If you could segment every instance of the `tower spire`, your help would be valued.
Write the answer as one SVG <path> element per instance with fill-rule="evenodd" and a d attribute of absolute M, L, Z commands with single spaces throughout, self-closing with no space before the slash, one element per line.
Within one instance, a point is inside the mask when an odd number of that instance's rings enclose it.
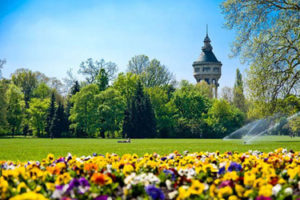
<path fill-rule="evenodd" d="M 208 24 L 206 24 L 206 36 L 208 36 Z"/>

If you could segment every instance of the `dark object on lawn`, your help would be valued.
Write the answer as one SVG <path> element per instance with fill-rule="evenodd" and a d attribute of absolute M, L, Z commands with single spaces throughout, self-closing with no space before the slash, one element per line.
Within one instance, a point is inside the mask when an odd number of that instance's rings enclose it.
<path fill-rule="evenodd" d="M 118 143 L 131 143 L 131 141 L 129 137 L 127 140 L 123 141 L 118 141 Z"/>

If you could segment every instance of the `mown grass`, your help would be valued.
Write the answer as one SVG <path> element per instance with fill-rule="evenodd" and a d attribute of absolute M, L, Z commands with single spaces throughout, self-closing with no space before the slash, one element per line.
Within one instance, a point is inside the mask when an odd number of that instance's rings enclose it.
<path fill-rule="evenodd" d="M 128 144 L 123 144 L 117 143 L 118 139 L 56 139 L 24 138 L 0 138 L 0 160 L 12 160 L 17 161 L 36 160 L 40 160 L 46 157 L 48 153 L 53 153 L 56 157 L 61 156 L 66 156 L 68 152 L 78 156 L 87 155 L 92 155 L 94 152 L 103 154 L 107 153 L 118 153 L 116 154 L 135 153 L 142 155 L 145 153 L 151 153 L 155 152 L 161 154 L 165 154 L 170 153 L 176 150 L 180 152 L 187 150 L 191 152 L 208 151 L 218 151 L 222 152 L 229 151 L 238 151 L 242 152 L 250 150 L 258 150 L 266 152 L 272 151 L 277 148 L 284 147 L 282 148 L 292 149 L 296 151 L 300 151 L 300 138 L 290 138 L 286 136 L 270 136 L 262 138 L 260 141 L 256 141 L 251 144 L 244 144 L 242 140 L 201 139 L 132 139 L 132 143 Z"/>

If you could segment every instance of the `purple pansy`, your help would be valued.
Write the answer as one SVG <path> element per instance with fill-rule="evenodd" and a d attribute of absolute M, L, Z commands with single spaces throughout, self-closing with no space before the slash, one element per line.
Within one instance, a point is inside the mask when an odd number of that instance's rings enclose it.
<path fill-rule="evenodd" d="M 167 175 L 169 175 L 170 173 L 172 181 L 174 181 L 176 179 L 175 176 L 174 172 L 170 170 L 164 169 L 163 172 Z"/>
<path fill-rule="evenodd" d="M 241 171 L 242 170 L 242 166 L 240 164 L 233 162 L 232 161 L 229 167 L 228 168 L 229 173 L 230 172 L 235 171 Z"/>
<path fill-rule="evenodd" d="M 257 196 L 255 200 L 272 200 L 272 198 L 271 197 L 259 196 L 258 198 Z"/>
<path fill-rule="evenodd" d="M 69 192 L 75 188 L 79 190 L 77 191 L 81 194 L 83 194 L 89 190 L 90 186 L 89 182 L 83 177 L 82 177 L 78 179 L 75 178 L 70 182 L 68 187 L 66 191 L 67 192 Z"/>
<path fill-rule="evenodd" d="M 56 163 L 65 162 L 65 158 L 63 157 L 62 157 L 58 159 L 54 162 Z"/>
<path fill-rule="evenodd" d="M 97 197 L 93 200 L 107 200 L 108 198 L 108 196 L 106 195 L 102 195 Z"/>
<path fill-rule="evenodd" d="M 226 170 L 225 167 L 221 167 L 218 172 L 219 175 L 220 173 L 220 175 L 225 173 Z"/>
<path fill-rule="evenodd" d="M 153 199 L 159 199 L 164 200 L 165 198 L 164 193 L 158 188 L 157 188 L 153 185 L 149 185 L 145 187 L 146 193 Z"/>
<path fill-rule="evenodd" d="M 217 187 L 222 188 L 228 186 L 230 186 L 232 189 L 234 187 L 234 183 L 230 180 L 225 180 L 227 181 L 224 181 Z"/>
<path fill-rule="evenodd" d="M 168 158 L 165 157 L 162 157 L 161 160 L 164 161 Z"/>

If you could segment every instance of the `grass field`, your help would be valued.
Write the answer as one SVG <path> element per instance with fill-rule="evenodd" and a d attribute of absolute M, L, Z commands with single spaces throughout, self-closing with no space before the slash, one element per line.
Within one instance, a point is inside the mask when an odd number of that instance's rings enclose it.
<path fill-rule="evenodd" d="M 151 153 L 155 152 L 161 154 L 165 154 L 170 153 L 176 150 L 180 152 L 187 150 L 191 152 L 202 151 L 218 151 L 222 152 L 229 151 L 237 151 L 260 150 L 265 152 L 272 151 L 277 148 L 281 147 L 298 151 L 300 150 L 300 137 L 291 139 L 286 136 L 267 136 L 269 137 L 264 137 L 259 141 L 254 142 L 251 144 L 243 144 L 243 140 L 226 140 L 226 141 L 219 139 L 132 139 L 132 143 L 128 144 L 123 144 L 117 143 L 118 139 L 56 139 L 52 140 L 48 139 L 30 138 L 0 138 L 0 160 L 12 160 L 17 161 L 36 160 L 40 160 L 46 157 L 48 153 L 53 153 L 56 157 L 61 156 L 66 156 L 68 152 L 78 156 L 85 155 L 90 155 L 94 153 L 99 153 L 104 154 L 108 152 L 111 153 L 123 154 L 128 153 L 136 153 L 141 156 L 145 153 Z"/>

